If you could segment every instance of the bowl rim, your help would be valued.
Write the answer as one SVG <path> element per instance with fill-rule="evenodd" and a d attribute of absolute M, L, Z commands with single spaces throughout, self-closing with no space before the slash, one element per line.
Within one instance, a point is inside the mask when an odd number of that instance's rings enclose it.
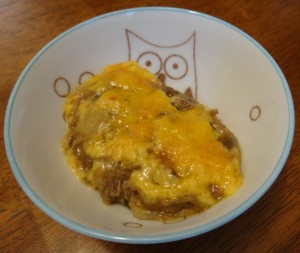
<path fill-rule="evenodd" d="M 272 185 L 282 170 L 290 152 L 293 141 L 295 125 L 295 116 L 293 100 L 289 86 L 279 66 L 265 48 L 249 35 L 244 32 L 235 26 L 219 18 L 197 11 L 186 9 L 170 7 L 142 7 L 125 9 L 111 12 L 100 15 L 80 23 L 67 30 L 56 37 L 46 44 L 31 60 L 23 70 L 12 90 L 7 106 L 4 123 L 4 140 L 5 148 L 8 160 L 14 175 L 21 188 L 33 203 L 46 214 L 54 220 L 70 229 L 85 235 L 108 241 L 135 244 L 148 244 L 170 242 L 188 238 L 208 232 L 221 226 L 236 218 L 257 202 L 266 192 Z M 50 208 L 32 189 L 24 177 L 15 158 L 11 141 L 10 122 L 12 115 L 12 110 L 14 106 L 15 98 L 27 74 L 38 59 L 49 49 L 56 43 L 69 34 L 83 27 L 103 19 L 124 14 L 131 12 L 152 12 L 154 11 L 180 13 L 194 15 L 219 23 L 235 31 L 253 44 L 268 60 L 273 66 L 280 79 L 282 85 L 284 89 L 287 100 L 289 114 L 288 125 L 288 131 L 283 150 L 271 174 L 259 188 L 246 200 L 234 209 L 215 220 L 203 225 L 193 228 L 178 232 L 172 232 L 162 235 L 150 235 L 146 236 L 132 235 L 126 235 L 115 233 L 105 232 L 97 229 L 93 229 L 75 222 Z"/>

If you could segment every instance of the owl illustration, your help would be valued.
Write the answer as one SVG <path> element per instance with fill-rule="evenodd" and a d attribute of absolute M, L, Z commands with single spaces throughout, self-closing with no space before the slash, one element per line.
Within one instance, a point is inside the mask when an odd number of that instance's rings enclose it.
<path fill-rule="evenodd" d="M 140 66 L 146 68 L 165 84 L 187 94 L 197 99 L 197 81 L 195 57 L 195 31 L 189 37 L 182 42 L 166 45 L 159 45 L 149 41 L 130 30 L 126 28 L 126 33 L 128 45 L 128 59 L 138 62 Z"/>

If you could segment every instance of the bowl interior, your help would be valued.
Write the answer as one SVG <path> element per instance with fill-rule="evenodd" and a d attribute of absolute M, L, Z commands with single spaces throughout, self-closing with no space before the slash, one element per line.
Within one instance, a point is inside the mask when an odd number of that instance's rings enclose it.
<path fill-rule="evenodd" d="M 249 207 L 269 188 L 280 172 L 288 155 L 293 135 L 293 108 L 292 99 L 285 79 L 278 66 L 265 50 L 256 42 L 238 29 L 218 19 L 203 14 L 178 9 L 156 8 L 143 8 L 115 12 L 92 19 L 69 30 L 45 46 L 29 64 L 22 73 L 12 93 L 7 110 L 5 125 L 5 140 L 8 157 L 13 171 L 22 188 L 37 205 L 50 216 L 65 225 L 79 232 L 96 237 L 109 240 L 132 242 L 161 242 L 179 239 L 202 233 L 217 227 L 237 216 Z M 212 108 L 218 108 L 220 118 L 235 134 L 239 140 L 242 152 L 242 167 L 244 182 L 239 191 L 202 214 L 191 217 L 183 221 L 173 224 L 136 220 L 128 209 L 118 205 L 108 206 L 103 204 L 99 195 L 91 189 L 82 184 L 72 173 L 61 151 L 60 142 L 65 132 L 62 110 L 65 95 L 92 74 L 100 72 L 105 65 L 134 59 L 146 67 L 147 60 L 151 62 L 150 71 L 157 74 L 164 73 L 166 77 L 166 83 L 182 91 L 189 87 L 200 102 Z"/>

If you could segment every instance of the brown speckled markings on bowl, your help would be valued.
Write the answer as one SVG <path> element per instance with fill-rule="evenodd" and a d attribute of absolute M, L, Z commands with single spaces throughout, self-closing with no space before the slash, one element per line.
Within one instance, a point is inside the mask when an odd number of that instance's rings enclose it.
<path fill-rule="evenodd" d="M 79 82 L 77 83 L 81 84 L 85 82 L 83 81 L 85 81 L 89 78 L 94 76 L 94 75 L 93 73 L 89 71 L 86 71 L 82 73 L 79 77 Z"/>
<path fill-rule="evenodd" d="M 60 77 L 56 78 L 53 85 L 55 93 L 60 97 L 65 97 L 69 94 L 71 89 L 70 84 L 67 79 L 66 79 L 63 77 Z M 65 87 L 61 87 L 66 89 L 66 92 L 61 92 L 58 86 L 63 86 Z"/>
<path fill-rule="evenodd" d="M 64 97 L 68 96 L 71 91 L 71 85 L 69 81 L 64 77 L 60 77 L 56 78 L 53 84 L 53 87 L 56 94 L 60 97 Z M 84 71 L 86 72 L 81 73 L 79 77 L 78 83 L 79 85 L 83 83 L 86 80 L 94 75 L 93 73 L 89 71 Z M 66 90 L 66 92 L 61 92 L 58 86 L 60 86 Z"/>
<path fill-rule="evenodd" d="M 261 115 L 261 110 L 260 106 L 256 105 L 257 106 L 252 107 L 250 111 L 249 116 L 252 121 L 255 121 L 259 119 Z"/>
<path fill-rule="evenodd" d="M 133 228 L 141 228 L 143 225 L 139 223 L 133 222 L 125 222 L 122 224 L 126 227 Z"/>

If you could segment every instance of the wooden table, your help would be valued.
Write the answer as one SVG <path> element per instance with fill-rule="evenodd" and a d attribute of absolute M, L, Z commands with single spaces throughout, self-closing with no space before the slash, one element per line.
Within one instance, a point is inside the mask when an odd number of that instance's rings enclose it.
<path fill-rule="evenodd" d="M 145 252 L 260 252 L 300 252 L 300 199 L 299 195 L 300 175 L 300 132 L 297 126 L 299 124 L 300 106 L 300 0 L 218 0 L 214 1 L 206 0 L 168 0 L 164 1 L 136 0 L 111 1 L 81 0 L 58 1 L 52 0 L 0 0 L 0 114 L 1 120 L 0 129 L 3 134 L 4 115 L 10 93 L 18 77 L 31 58 L 49 41 L 67 29 L 85 20 L 107 12 L 131 7 L 152 6 L 171 6 L 191 9 L 215 16 L 229 22 L 243 30 L 263 45 L 279 64 L 288 81 L 294 100 L 296 116 L 296 128 L 293 146 L 288 160 L 281 174 L 269 191 L 251 208 L 233 221 L 211 232 L 192 238 L 176 242 L 153 245 L 133 245 L 113 243 L 91 238 L 69 230 L 48 217 L 31 202 L 18 185 L 13 175 L 6 157 L 3 138 L 1 133 L 0 168 L 0 252 Z"/>

